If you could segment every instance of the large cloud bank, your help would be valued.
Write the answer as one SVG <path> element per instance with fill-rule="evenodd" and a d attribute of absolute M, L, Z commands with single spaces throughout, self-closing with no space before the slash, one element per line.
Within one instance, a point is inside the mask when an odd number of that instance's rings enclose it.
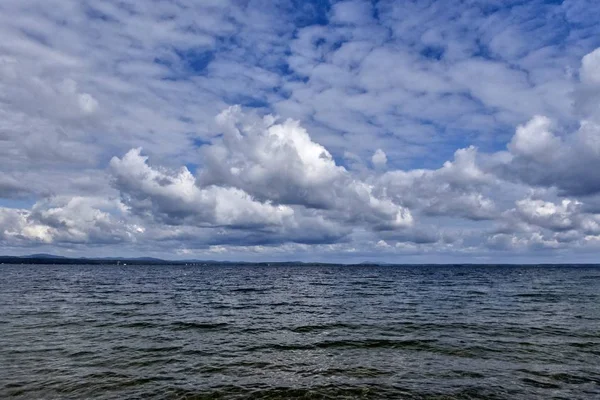
<path fill-rule="evenodd" d="M 396 2 L 343 1 L 322 9 L 310 2 L 300 10 L 282 6 L 262 10 L 258 5 L 223 2 L 199 6 L 189 2 L 101 2 L 50 1 L 43 4 L 33 1 L 0 3 L 0 31 L 6 39 L 0 46 L 0 244 L 8 253 L 53 252 L 82 255 L 122 254 L 209 258 L 422 261 L 493 260 L 516 256 L 533 259 L 591 260 L 600 247 L 600 50 L 596 38 L 597 21 L 579 1 L 565 1 L 562 5 L 471 2 L 455 12 L 444 0 L 433 5 L 419 1 L 399 7 Z"/>
<path fill-rule="evenodd" d="M 575 248 L 596 247 L 600 242 L 600 118 L 593 106 L 597 93 L 590 90 L 598 82 L 600 71 L 600 49 L 583 57 L 580 73 L 582 88 L 580 101 L 591 111 L 572 132 L 561 130 L 549 117 L 537 116 L 517 127 L 504 152 L 482 153 L 472 146 L 457 150 L 453 158 L 437 169 L 381 170 L 381 161 L 370 170 L 351 170 L 339 164 L 325 147 L 315 142 L 299 121 L 259 115 L 236 106 L 227 108 L 215 118 L 222 134 L 199 148 L 197 170 L 194 174 L 185 166 L 173 168 L 153 164 L 139 147 L 112 158 L 106 170 L 107 181 L 116 195 L 110 200 L 101 200 L 97 197 L 54 197 L 38 202 L 30 209 L 0 208 L 1 240 L 6 243 L 25 245 L 29 243 L 63 243 L 180 242 L 187 248 L 221 249 L 225 246 L 324 245 L 373 246 L 389 250 L 422 247 L 424 251 L 455 246 L 455 251 L 474 251 L 478 249 Z M 471 221 L 468 229 L 460 229 L 460 220 Z M 7 179 L 5 187 L 18 184 Z"/>

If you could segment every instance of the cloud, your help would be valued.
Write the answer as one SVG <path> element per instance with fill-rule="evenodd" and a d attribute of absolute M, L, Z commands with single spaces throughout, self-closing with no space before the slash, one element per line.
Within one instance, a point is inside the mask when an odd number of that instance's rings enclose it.
<path fill-rule="evenodd" d="M 0 59 L 0 124 L 0 139 L 4 144 L 0 149 L 0 154 L 3 158 L 2 165 L 6 168 L 10 168 L 12 163 L 20 164 L 25 160 L 32 164 L 73 163 L 87 164 L 97 151 L 85 140 L 81 129 L 92 129 L 101 123 L 96 117 L 100 103 L 90 94 L 82 91 L 73 79 L 44 79 L 39 76 L 40 67 L 6 56 Z"/>
<path fill-rule="evenodd" d="M 282 224 L 284 220 L 293 217 L 294 211 L 290 207 L 255 201 L 249 194 L 237 188 L 210 186 L 203 188 L 197 187 L 193 176 L 185 166 L 175 172 L 154 169 L 147 165 L 147 157 L 141 156 L 141 149 L 132 149 L 121 159 L 114 157 L 110 163 L 111 172 L 115 178 L 114 184 L 121 194 L 123 201 L 136 215 L 147 216 L 168 224 L 180 224 L 187 223 L 199 225 L 203 224 L 236 227 L 259 227 Z"/>
<path fill-rule="evenodd" d="M 550 187 L 556 187 L 563 195 L 570 196 L 591 195 L 600 192 L 600 179 L 595 172 L 600 166 L 600 144 L 598 140 L 600 133 L 600 125 L 590 119 L 581 121 L 579 128 L 574 132 L 558 137 L 552 130 L 553 125 L 550 119 L 538 115 L 526 124 L 518 127 L 515 135 L 509 144 L 508 148 L 512 157 L 500 166 L 503 170 L 508 179 L 516 179 L 533 186 Z"/>
<path fill-rule="evenodd" d="M 468 3 L 457 8 L 452 2 L 442 1 L 433 6 L 426 1 L 418 1 L 408 4 L 386 1 L 376 2 L 345 1 L 336 3 L 329 14 L 331 24 L 304 27 L 296 33 L 287 62 L 291 69 L 304 80 L 282 83 L 290 96 L 274 105 L 277 112 L 301 120 L 318 141 L 334 152 L 343 147 L 359 147 L 363 157 L 381 147 L 394 158 L 421 158 L 424 152 L 454 151 L 457 136 L 469 135 L 471 143 L 488 146 L 491 135 L 499 137 L 516 124 L 523 123 L 535 114 L 550 115 L 561 121 L 572 121 L 570 92 L 574 81 L 567 71 L 577 67 L 580 57 L 593 48 L 589 43 L 574 38 L 578 35 L 590 36 L 590 25 L 565 26 L 565 19 L 583 19 L 585 14 L 571 5 L 549 5 L 533 2 L 514 7 L 510 4 Z M 436 133 L 428 137 L 419 134 L 431 126 Z M 405 151 L 407 143 L 428 147 Z"/>
<path fill-rule="evenodd" d="M 15 198 L 24 197 L 31 193 L 29 189 L 24 183 L 19 181 L 13 177 L 3 173 L 0 173 L 0 197 L 5 198 Z"/>
<path fill-rule="evenodd" d="M 130 212 L 151 224 L 164 224 L 168 226 L 183 226 L 183 232 L 190 232 L 197 228 L 209 228 L 221 233 L 215 239 L 197 237 L 199 244 L 220 244 L 224 243 L 244 245 L 295 242 L 303 243 L 336 241 L 341 239 L 347 234 L 348 230 L 316 214 L 312 214 L 287 205 L 275 204 L 270 200 L 262 202 L 254 199 L 252 195 L 239 188 L 228 186 L 206 185 L 198 186 L 195 178 L 185 166 L 177 171 L 169 171 L 162 168 L 152 168 L 147 163 L 147 157 L 141 155 L 141 149 L 132 149 L 121 159 L 116 157 L 111 160 L 110 169 L 114 179 L 113 184 L 120 193 L 123 202 Z"/>
<path fill-rule="evenodd" d="M 566 198 L 556 202 L 530 197 L 515 201 L 515 207 L 504 212 L 499 221 L 501 226 L 496 232 L 501 233 L 537 232 L 558 238 L 562 242 L 568 242 L 580 239 L 590 235 L 600 235 L 600 214 L 587 212 L 580 201 Z"/>
<path fill-rule="evenodd" d="M 444 215 L 462 217 L 477 220 L 494 218 L 496 211 L 494 201 L 482 193 L 486 188 L 497 183 L 496 177 L 483 171 L 476 163 L 477 150 L 473 147 L 456 151 L 454 161 L 445 163 L 440 169 L 432 170 L 389 171 L 379 178 L 379 188 L 393 197 L 410 209 L 417 209 L 428 215 Z"/>
<path fill-rule="evenodd" d="M 260 200 L 286 205 L 294 205 L 312 209 L 328 211 L 333 218 L 362 223 L 373 224 L 376 229 L 392 229 L 412 225 L 413 219 L 409 210 L 395 203 L 384 195 L 376 196 L 373 191 L 373 186 L 352 176 L 345 168 L 336 164 L 330 152 L 321 145 L 313 141 L 305 129 L 296 121 L 289 119 L 280 123 L 272 116 L 260 117 L 250 114 L 244 114 L 239 107 L 232 107 L 217 116 L 223 128 L 223 138 L 201 149 L 204 165 L 198 179 L 201 185 L 222 185 L 240 188 Z"/>
<path fill-rule="evenodd" d="M 371 3 L 360 1 L 343 1 L 335 3 L 332 7 L 330 22 L 344 24 L 355 24 L 359 25 L 365 23 L 372 22 L 372 17 L 373 11 Z"/>
<path fill-rule="evenodd" d="M 576 222 L 574 218 L 577 214 L 580 207 L 581 203 L 565 199 L 558 205 L 548 201 L 529 199 L 524 199 L 516 202 L 516 211 L 521 219 L 533 225 L 535 225 L 555 231 L 560 231 L 574 229 Z"/>
<path fill-rule="evenodd" d="M 596 85 L 594 86 L 600 85 L 600 49 L 597 49 L 586 55 L 582 58 L 582 66 L 580 72 L 580 78 L 583 84 Z"/>
<path fill-rule="evenodd" d="M 2 227 L 0 239 L 4 242 L 11 240 L 36 240 L 44 242 L 51 242 L 52 238 L 48 231 L 48 228 L 44 226 L 35 224 L 28 224 L 27 219 L 29 212 L 28 210 L 0 208 L 0 226 Z"/>
<path fill-rule="evenodd" d="M 374 153 L 371 159 L 371 161 L 374 166 L 378 168 L 384 168 L 387 163 L 387 157 L 385 153 L 382 149 L 377 149 Z"/>
<path fill-rule="evenodd" d="M 62 243 L 95 245 L 112 244 L 132 240 L 135 235 L 143 231 L 139 226 L 123 223 L 115 213 L 119 214 L 120 208 L 119 203 L 109 200 L 79 197 L 63 198 L 57 197 L 38 202 L 29 210 L 20 209 L 0 208 L 0 238 L 8 243 L 27 245 L 33 243 Z"/>
<path fill-rule="evenodd" d="M 583 0 L 556 2 L 471 1 L 458 6 L 450 0 L 405 2 L 352 0 L 324 3 L 207 2 L 110 0 L 99 2 L 27 0 L 0 3 L 0 183 L 0 240 L 9 253 L 31 248 L 82 252 L 101 244 L 115 252 L 169 256 L 174 249 L 184 254 L 250 257 L 305 257 L 436 260 L 504 257 L 513 253 L 550 256 L 592 254 L 600 243 L 598 227 L 600 204 L 600 74 L 599 28 L 595 9 Z"/>

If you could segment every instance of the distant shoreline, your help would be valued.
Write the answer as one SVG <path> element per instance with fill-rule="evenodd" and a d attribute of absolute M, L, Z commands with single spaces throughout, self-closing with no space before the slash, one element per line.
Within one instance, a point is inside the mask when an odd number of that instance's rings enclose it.
<path fill-rule="evenodd" d="M 341 263 L 286 261 L 261 262 L 239 261 L 193 260 L 169 260 L 153 258 L 73 258 L 49 255 L 40 256 L 0 256 L 0 264 L 9 264 L 13 265 L 26 264 L 51 265 L 121 265 L 125 266 L 144 265 L 212 266 L 229 266 L 233 265 L 244 266 L 346 266 L 364 266 L 409 267 L 413 266 L 428 267 L 442 266 L 447 267 L 475 266 L 496 267 L 526 266 L 537 267 L 567 266 L 580 267 L 600 267 L 599 263 L 449 263 L 445 264 L 439 263 L 379 263 L 373 262 L 351 263 Z"/>
<path fill-rule="evenodd" d="M 383 263 L 363 263 L 347 264 L 333 263 L 293 261 L 257 262 L 233 261 L 199 260 L 169 260 L 153 258 L 73 258 L 49 255 L 45 255 L 40 257 L 34 256 L 0 256 L 0 264 L 29 264 L 52 265 L 62 265 L 66 264 L 73 265 L 164 265 L 187 265 L 191 266 L 230 265 L 274 266 L 298 265 L 313 266 L 352 265 L 376 266 L 381 265 L 390 265 Z"/>

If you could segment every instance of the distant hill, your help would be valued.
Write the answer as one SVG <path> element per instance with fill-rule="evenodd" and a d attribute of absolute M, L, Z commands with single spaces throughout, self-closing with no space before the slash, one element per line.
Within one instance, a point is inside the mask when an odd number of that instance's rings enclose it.
<path fill-rule="evenodd" d="M 91 258 L 96 260 L 117 261 L 133 261 L 154 262 L 158 262 L 163 263 L 167 261 L 162 259 L 150 257 L 148 257 L 126 258 L 122 257 L 104 257 L 100 258 Z M 79 258 L 79 259 L 84 260 L 89 259 L 84 257 L 83 258 Z"/>
<path fill-rule="evenodd" d="M 0 263 L 9 264 L 84 264 L 82 265 L 91 264 L 110 264 L 108 265 L 125 264 L 137 265 L 144 264 L 185 264 L 185 262 L 177 261 L 170 261 L 149 257 L 130 258 L 118 257 L 96 258 L 73 258 L 41 253 L 43 254 L 34 254 L 23 256 L 0 256 Z"/>
<path fill-rule="evenodd" d="M 124 258 L 126 257 L 74 258 L 41 253 L 24 256 L 0 256 L 0 263 L 7 264 L 44 264 L 48 265 L 57 264 L 86 265 L 190 265 L 251 265 L 268 266 L 315 265 L 331 265 L 331 263 L 308 263 L 295 261 L 283 262 L 244 262 L 226 261 L 204 260 L 191 259 L 187 260 L 167 260 L 150 257 Z"/>
<path fill-rule="evenodd" d="M 23 257 L 30 258 L 51 259 L 64 259 L 68 257 L 54 255 L 50 254 L 40 253 L 38 254 L 32 254 L 27 256 L 23 256 Z"/>

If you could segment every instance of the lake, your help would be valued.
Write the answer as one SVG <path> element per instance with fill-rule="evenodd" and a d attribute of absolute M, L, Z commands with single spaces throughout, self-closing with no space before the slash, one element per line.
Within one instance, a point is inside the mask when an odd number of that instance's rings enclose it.
<path fill-rule="evenodd" d="M 600 398 L 600 268 L 592 266 L 274 266 L 180 266 L 0 265 L 0 398 L 195 399 L 284 399 L 295 398 L 310 399 L 596 399 Z"/>

